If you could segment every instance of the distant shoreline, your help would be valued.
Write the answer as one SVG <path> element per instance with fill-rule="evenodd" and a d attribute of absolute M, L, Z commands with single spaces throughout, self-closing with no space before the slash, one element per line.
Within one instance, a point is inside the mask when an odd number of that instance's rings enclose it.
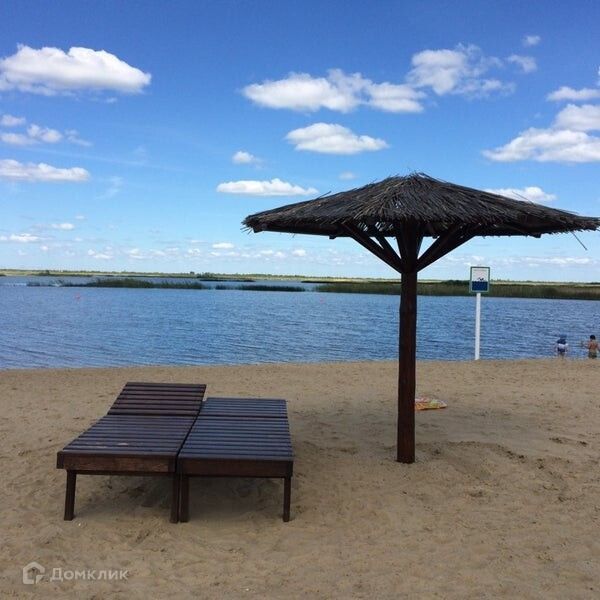
<path fill-rule="evenodd" d="M 193 278 L 209 281 L 245 281 L 262 280 L 299 281 L 308 283 L 367 282 L 378 282 L 389 283 L 400 282 L 400 278 L 370 277 L 316 276 L 311 276 L 299 274 L 289 275 L 283 275 L 264 273 L 244 273 L 180 272 L 106 271 L 90 270 L 18 269 L 0 268 L 0 276 L 9 276 L 30 277 L 34 276 L 57 277 L 97 277 L 172 278 L 189 279 Z M 499 285 L 513 284 L 530 285 L 542 285 L 546 284 L 580 286 L 600 286 L 600 282 L 587 282 L 540 280 L 514 280 L 494 279 L 492 284 Z M 432 283 L 438 283 L 448 280 L 434 279 L 420 279 L 421 282 Z"/>
<path fill-rule="evenodd" d="M 401 290 L 401 281 L 385 280 L 342 280 L 334 281 L 301 279 L 257 280 L 253 278 L 210 276 L 204 275 L 188 276 L 184 281 L 182 277 L 175 278 L 164 276 L 162 281 L 153 281 L 147 276 L 131 276 L 123 277 L 113 276 L 95 277 L 90 281 L 65 281 L 58 277 L 51 282 L 33 281 L 27 283 L 28 286 L 39 287 L 110 288 L 131 289 L 166 289 L 242 291 L 283 292 L 299 293 L 309 291 L 324 293 L 344 293 L 390 295 L 399 295 Z M 600 283 L 589 284 L 506 282 L 493 282 L 488 295 L 493 297 L 563 300 L 600 300 Z M 419 281 L 417 291 L 419 296 L 470 296 L 468 280 L 447 280 L 445 281 Z M 314 288 L 308 289 L 301 285 L 282 285 L 282 281 L 291 283 L 314 284 Z"/>

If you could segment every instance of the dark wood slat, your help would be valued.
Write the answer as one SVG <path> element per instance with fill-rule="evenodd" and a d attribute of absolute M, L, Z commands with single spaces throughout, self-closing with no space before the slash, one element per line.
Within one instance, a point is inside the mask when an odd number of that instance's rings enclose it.
<path fill-rule="evenodd" d="M 274 450 L 291 448 L 291 442 L 287 441 L 277 440 L 268 441 L 262 440 L 253 440 L 249 438 L 242 438 L 226 440 L 216 440 L 198 441 L 194 443 L 186 443 L 183 450 L 198 449 L 208 449 L 239 448 L 269 448 Z M 143 447 L 144 444 L 137 444 Z M 113 445 L 112 447 L 117 447 Z"/>
<path fill-rule="evenodd" d="M 154 387 L 167 388 L 178 389 L 176 388 L 204 389 L 206 388 L 206 384 L 175 383 L 153 382 L 127 382 L 125 385 L 126 388 L 135 387 L 147 388 Z"/>
<path fill-rule="evenodd" d="M 206 429 L 217 430 L 220 428 L 225 428 L 229 430 L 237 428 L 235 427 L 250 429 L 258 429 L 262 428 L 268 430 L 288 429 L 287 420 L 282 419 L 260 418 L 255 417 L 251 418 L 240 419 L 239 417 L 219 418 L 201 415 L 197 418 L 196 425 L 197 429 L 205 428 Z"/>
<path fill-rule="evenodd" d="M 171 451 L 156 450 L 155 452 L 148 450 L 137 450 L 117 449 L 111 450 L 110 448 L 99 450 L 92 448 L 79 448 L 72 451 L 66 449 L 62 451 L 62 457 L 75 457 L 85 455 L 89 457 L 97 457 L 98 459 L 108 455 L 115 457 L 135 457 L 143 461 L 146 459 L 151 460 L 162 458 L 172 460 L 176 457 L 177 452 Z"/>
<path fill-rule="evenodd" d="M 239 450 L 247 453 L 248 452 L 268 451 L 276 454 L 280 451 L 283 455 L 291 452 L 292 444 L 262 444 L 258 443 L 254 444 L 246 443 L 242 440 L 237 442 L 232 442 L 225 444 L 199 444 L 186 446 L 180 451 L 185 453 L 192 452 L 226 452 L 230 450 Z M 128 449 L 120 447 L 121 451 Z M 116 447 L 117 451 L 120 448 Z"/>
<path fill-rule="evenodd" d="M 128 382 L 123 389 L 109 410 L 107 414 L 120 416 L 131 415 L 149 415 L 196 416 L 201 408 L 206 388 L 205 384 L 170 384 L 138 382 Z"/>
<path fill-rule="evenodd" d="M 144 440 L 136 439 L 130 439 L 123 441 L 118 438 L 79 438 L 77 442 L 73 442 L 65 448 L 72 449 L 80 447 L 103 446 L 103 447 L 120 448 L 136 447 L 152 449 L 179 449 L 180 441 L 178 440 L 153 441 L 148 439 Z"/>
<path fill-rule="evenodd" d="M 147 440 L 160 442 L 166 440 L 171 440 L 182 434 L 178 431 L 175 431 L 167 433 L 162 433 L 158 435 L 151 432 L 145 432 L 141 434 L 132 432 L 92 431 L 80 435 L 77 439 L 105 439 L 109 438 L 126 440 L 130 439 Z"/>
<path fill-rule="evenodd" d="M 185 445 L 185 451 L 192 450 L 210 450 L 214 449 L 219 451 L 230 448 L 249 449 L 267 449 L 275 451 L 280 450 L 286 450 L 291 449 L 291 442 L 275 441 L 267 442 L 263 440 L 255 441 L 248 438 L 242 438 L 234 440 L 212 440 L 204 442 L 200 442 Z M 131 444 L 132 447 L 149 447 L 144 444 Z M 102 445 L 101 443 L 90 443 L 89 446 L 97 446 Z M 119 447 L 124 448 L 123 446 L 110 445 L 109 447 Z M 81 444 L 85 447 L 87 445 Z"/>
<path fill-rule="evenodd" d="M 253 416 L 257 416 L 273 418 L 287 418 L 287 410 L 286 401 L 282 399 L 242 398 L 209 397 L 204 403 L 202 411 L 203 415 L 210 416 L 224 416 L 228 417 L 235 416 L 244 417 Z"/>
<path fill-rule="evenodd" d="M 189 392 L 181 393 L 183 392 L 172 393 L 165 391 L 158 390 L 154 391 L 122 391 L 116 398 L 129 398 L 133 399 L 140 398 L 166 398 L 173 401 L 179 399 L 184 401 L 189 400 L 194 400 L 198 398 L 202 395 L 202 392 Z"/>
<path fill-rule="evenodd" d="M 202 460 L 185 458 L 181 458 L 178 462 L 181 472 L 190 475 L 233 477 L 291 477 L 293 472 L 293 461 L 268 461 L 270 460 L 257 461 L 233 459 L 219 459 L 209 458 Z"/>
<path fill-rule="evenodd" d="M 137 414 L 144 415 L 153 415 L 158 416 L 162 415 L 169 416 L 181 416 L 194 415 L 194 411 L 170 410 L 166 407 L 163 409 L 147 409 L 143 408 L 135 409 L 120 408 L 110 409 L 109 414 L 116 415 L 122 414 L 123 415 L 133 415 Z"/>
<path fill-rule="evenodd" d="M 237 431 L 235 430 L 244 431 L 248 430 L 257 431 L 289 431 L 289 427 L 284 422 L 284 420 L 276 420 L 281 424 L 273 427 L 269 427 L 255 418 L 245 420 L 248 422 L 236 422 L 234 417 L 231 418 L 232 423 L 230 424 L 215 420 L 214 426 L 211 422 L 213 419 L 206 417 L 198 420 L 194 431 Z M 253 426 L 252 422 L 256 422 L 254 426 Z"/>
<path fill-rule="evenodd" d="M 237 434 L 232 434 L 224 433 L 220 435 L 209 434 L 201 436 L 190 436 L 187 441 L 191 444 L 197 442 L 202 441 L 227 440 L 252 439 L 252 436 L 241 436 Z M 266 441 L 272 441 L 274 442 L 287 440 L 289 437 L 289 433 L 279 434 L 262 434 L 259 438 Z"/>

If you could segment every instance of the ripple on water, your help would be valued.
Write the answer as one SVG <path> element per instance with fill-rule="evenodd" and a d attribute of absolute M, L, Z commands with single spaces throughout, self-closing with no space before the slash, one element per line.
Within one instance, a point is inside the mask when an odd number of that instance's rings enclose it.
<path fill-rule="evenodd" d="M 393 296 L 338 294 L 196 290 L 124 289 L 0 286 L 0 313 L 2 317 L 0 336 L 0 368 L 128 365 L 135 364 L 217 364 L 304 361 L 372 360 L 396 359 L 398 342 L 398 298 Z M 552 356 L 557 335 L 567 333 L 574 356 L 585 356 L 578 343 L 597 331 L 597 304 L 591 301 L 484 298 L 482 305 L 482 358 L 520 358 Z M 472 359 L 474 328 L 474 299 L 470 297 L 419 297 L 418 359 Z"/>

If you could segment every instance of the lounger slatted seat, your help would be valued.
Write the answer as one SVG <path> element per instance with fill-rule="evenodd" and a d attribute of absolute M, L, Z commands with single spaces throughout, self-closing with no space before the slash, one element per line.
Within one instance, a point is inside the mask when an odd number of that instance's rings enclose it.
<path fill-rule="evenodd" d="M 96 475 L 151 475 L 172 477 L 171 522 L 177 522 L 179 509 L 179 486 L 180 478 L 176 471 L 178 453 L 200 410 L 205 389 L 205 385 L 144 384 L 126 384 L 127 396 L 133 391 L 140 392 L 140 400 L 133 404 L 123 402 L 123 391 L 106 416 L 100 419 L 57 454 L 57 467 L 67 469 L 67 478 L 64 519 L 73 520 L 77 474 Z M 186 396 L 183 404 L 179 396 L 184 387 Z M 173 393 L 174 388 L 179 394 Z"/>
<path fill-rule="evenodd" d="M 206 416 L 233 417 L 254 417 L 258 416 L 263 417 L 287 419 L 287 412 L 286 401 L 282 399 L 239 398 L 238 398 L 209 397 L 204 402 L 202 414 Z"/>
<path fill-rule="evenodd" d="M 122 415 L 133 415 L 137 414 L 150 415 L 197 416 L 198 412 L 203 399 L 206 387 L 205 385 L 152 383 L 142 382 L 128 382 L 123 389 L 109 410 L 107 414 Z"/>
<path fill-rule="evenodd" d="M 283 521 L 290 521 L 291 479 L 293 472 L 293 453 L 285 400 L 229 399 L 209 398 L 195 422 L 179 454 L 178 470 L 181 475 L 181 493 L 180 521 L 189 520 L 189 476 L 212 476 L 284 478 Z"/>

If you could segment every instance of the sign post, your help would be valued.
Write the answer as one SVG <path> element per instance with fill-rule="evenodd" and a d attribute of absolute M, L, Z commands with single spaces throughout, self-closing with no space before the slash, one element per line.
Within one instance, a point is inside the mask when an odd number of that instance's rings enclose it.
<path fill-rule="evenodd" d="M 480 356 L 480 343 L 481 321 L 481 293 L 489 293 L 490 277 L 490 267 L 475 266 L 470 268 L 470 282 L 469 291 L 476 294 L 476 310 L 475 333 L 475 360 L 479 360 Z"/>

